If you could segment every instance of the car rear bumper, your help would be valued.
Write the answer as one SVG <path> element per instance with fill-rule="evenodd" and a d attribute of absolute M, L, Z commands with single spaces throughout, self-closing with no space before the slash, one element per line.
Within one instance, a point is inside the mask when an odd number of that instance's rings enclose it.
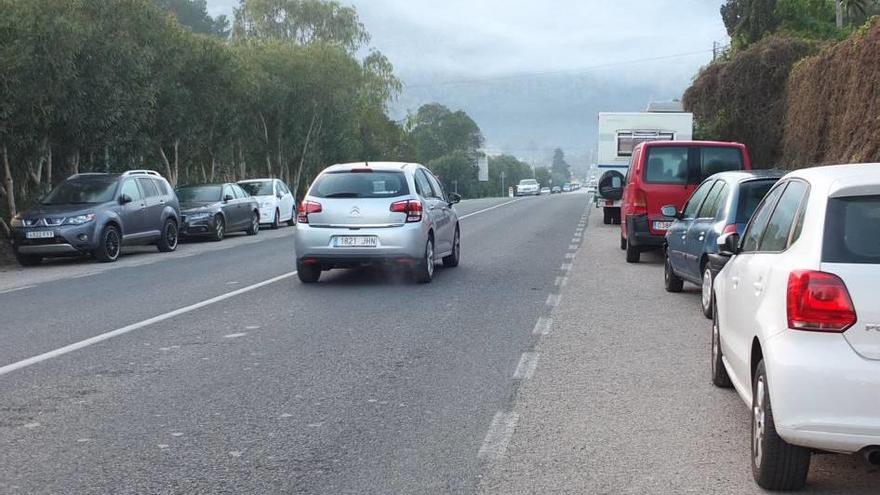
<path fill-rule="evenodd" d="M 869 446 L 880 446 L 880 361 L 866 359 L 856 354 L 842 335 L 791 331 L 787 330 L 766 341 L 764 351 L 776 427 L 781 437 L 790 443 L 805 447 L 835 452 L 852 453 Z"/>
<path fill-rule="evenodd" d="M 297 259 L 310 258 L 327 264 L 342 263 L 373 263 L 397 259 L 419 259 L 423 257 L 428 236 L 428 232 L 422 223 L 409 223 L 399 227 L 354 229 L 313 227 L 307 224 L 297 224 L 294 236 L 294 243 Z M 336 247 L 336 239 L 341 236 L 376 236 L 379 244 L 375 247 Z"/>
<path fill-rule="evenodd" d="M 275 216 L 276 211 L 278 211 L 277 207 L 274 205 L 270 205 L 266 207 L 260 207 L 259 210 L 260 214 L 260 218 L 259 222 L 262 224 L 270 224 L 274 222 Z M 283 216 L 279 211 L 279 219 Z"/>
<path fill-rule="evenodd" d="M 665 235 L 658 235 L 650 232 L 649 225 L 649 218 L 645 215 L 626 216 L 627 242 L 634 246 L 641 247 L 658 248 L 663 246 L 665 241 Z"/>

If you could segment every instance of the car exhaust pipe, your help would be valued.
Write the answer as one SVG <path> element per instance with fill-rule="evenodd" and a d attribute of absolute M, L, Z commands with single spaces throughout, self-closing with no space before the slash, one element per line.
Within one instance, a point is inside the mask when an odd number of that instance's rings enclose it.
<path fill-rule="evenodd" d="M 880 446 L 873 446 L 867 448 L 863 450 L 862 455 L 865 462 L 868 466 L 873 467 L 880 467 Z"/>

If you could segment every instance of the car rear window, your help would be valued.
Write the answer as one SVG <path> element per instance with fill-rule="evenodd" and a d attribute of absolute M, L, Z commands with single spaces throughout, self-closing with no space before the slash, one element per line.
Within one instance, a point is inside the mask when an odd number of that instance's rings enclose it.
<path fill-rule="evenodd" d="M 320 198 L 387 198 L 408 195 L 409 190 L 405 176 L 402 172 L 372 172 L 336 172 L 324 174 L 317 178 L 310 190 L 309 195 Z"/>
<path fill-rule="evenodd" d="M 840 263 L 880 264 L 880 195 L 870 195 L 829 199 L 826 215 L 822 258 L 823 262 Z"/>
<path fill-rule="evenodd" d="M 653 146 L 648 149 L 644 178 L 646 183 L 661 184 L 698 184 L 713 175 L 721 172 L 743 170 L 744 164 L 741 149 L 734 147 L 706 146 Z"/>
<path fill-rule="evenodd" d="M 274 194 L 272 181 L 261 181 L 257 182 L 244 182 L 239 184 L 246 192 L 252 196 L 266 196 Z"/>
<path fill-rule="evenodd" d="M 767 193 L 778 180 L 774 179 L 772 180 L 749 181 L 741 184 L 740 187 L 735 223 L 747 223 L 762 200 Z"/>
<path fill-rule="evenodd" d="M 688 156 L 689 152 L 687 147 L 663 147 L 653 147 L 649 149 L 646 162 L 645 180 L 647 183 L 666 184 L 678 184 L 683 185 L 688 183 Z"/>

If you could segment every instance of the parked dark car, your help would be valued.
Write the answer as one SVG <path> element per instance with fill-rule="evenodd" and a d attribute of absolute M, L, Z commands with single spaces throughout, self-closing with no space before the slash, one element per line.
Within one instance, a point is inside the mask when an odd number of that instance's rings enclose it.
<path fill-rule="evenodd" d="M 206 236 L 216 241 L 222 240 L 228 232 L 243 231 L 250 235 L 255 235 L 259 232 L 260 216 L 258 201 L 235 183 L 189 185 L 177 188 L 176 192 L 180 201 L 182 226 L 181 234 L 188 237 Z"/>
<path fill-rule="evenodd" d="M 703 181 L 690 198 L 681 212 L 677 211 L 675 205 L 664 206 L 661 213 L 675 220 L 667 231 L 665 239 L 665 287 L 668 292 L 681 292 L 684 280 L 699 285 L 702 289 L 702 309 L 705 316 L 711 319 L 713 298 L 712 285 L 715 273 L 710 258 L 718 251 L 717 238 L 726 233 L 741 234 L 756 208 L 768 191 L 785 173 L 778 171 L 741 171 L 716 174 Z"/>
<path fill-rule="evenodd" d="M 135 170 L 120 174 L 87 173 L 71 176 L 56 187 L 40 201 L 39 205 L 18 214 L 12 219 L 12 244 L 15 255 L 20 264 L 27 266 L 38 265 L 45 257 L 72 256 L 90 254 L 103 263 L 118 260 L 123 245 L 156 244 L 161 252 L 175 251 L 178 239 L 179 213 L 178 200 L 168 182 L 155 171 Z"/>

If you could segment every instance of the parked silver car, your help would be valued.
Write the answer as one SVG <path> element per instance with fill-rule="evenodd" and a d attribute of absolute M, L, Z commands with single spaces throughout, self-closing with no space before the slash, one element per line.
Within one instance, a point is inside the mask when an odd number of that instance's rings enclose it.
<path fill-rule="evenodd" d="M 305 283 L 317 283 L 322 271 L 338 268 L 348 268 L 371 264 L 388 264 L 406 266 L 420 283 L 429 283 L 433 278 L 435 263 L 442 260 L 445 267 L 456 267 L 460 259 L 460 233 L 458 216 L 453 206 L 461 200 L 458 194 L 447 194 L 436 177 L 423 165 L 391 162 L 362 162 L 330 166 L 316 178 L 299 207 L 295 235 L 296 261 L 299 279 Z"/>

